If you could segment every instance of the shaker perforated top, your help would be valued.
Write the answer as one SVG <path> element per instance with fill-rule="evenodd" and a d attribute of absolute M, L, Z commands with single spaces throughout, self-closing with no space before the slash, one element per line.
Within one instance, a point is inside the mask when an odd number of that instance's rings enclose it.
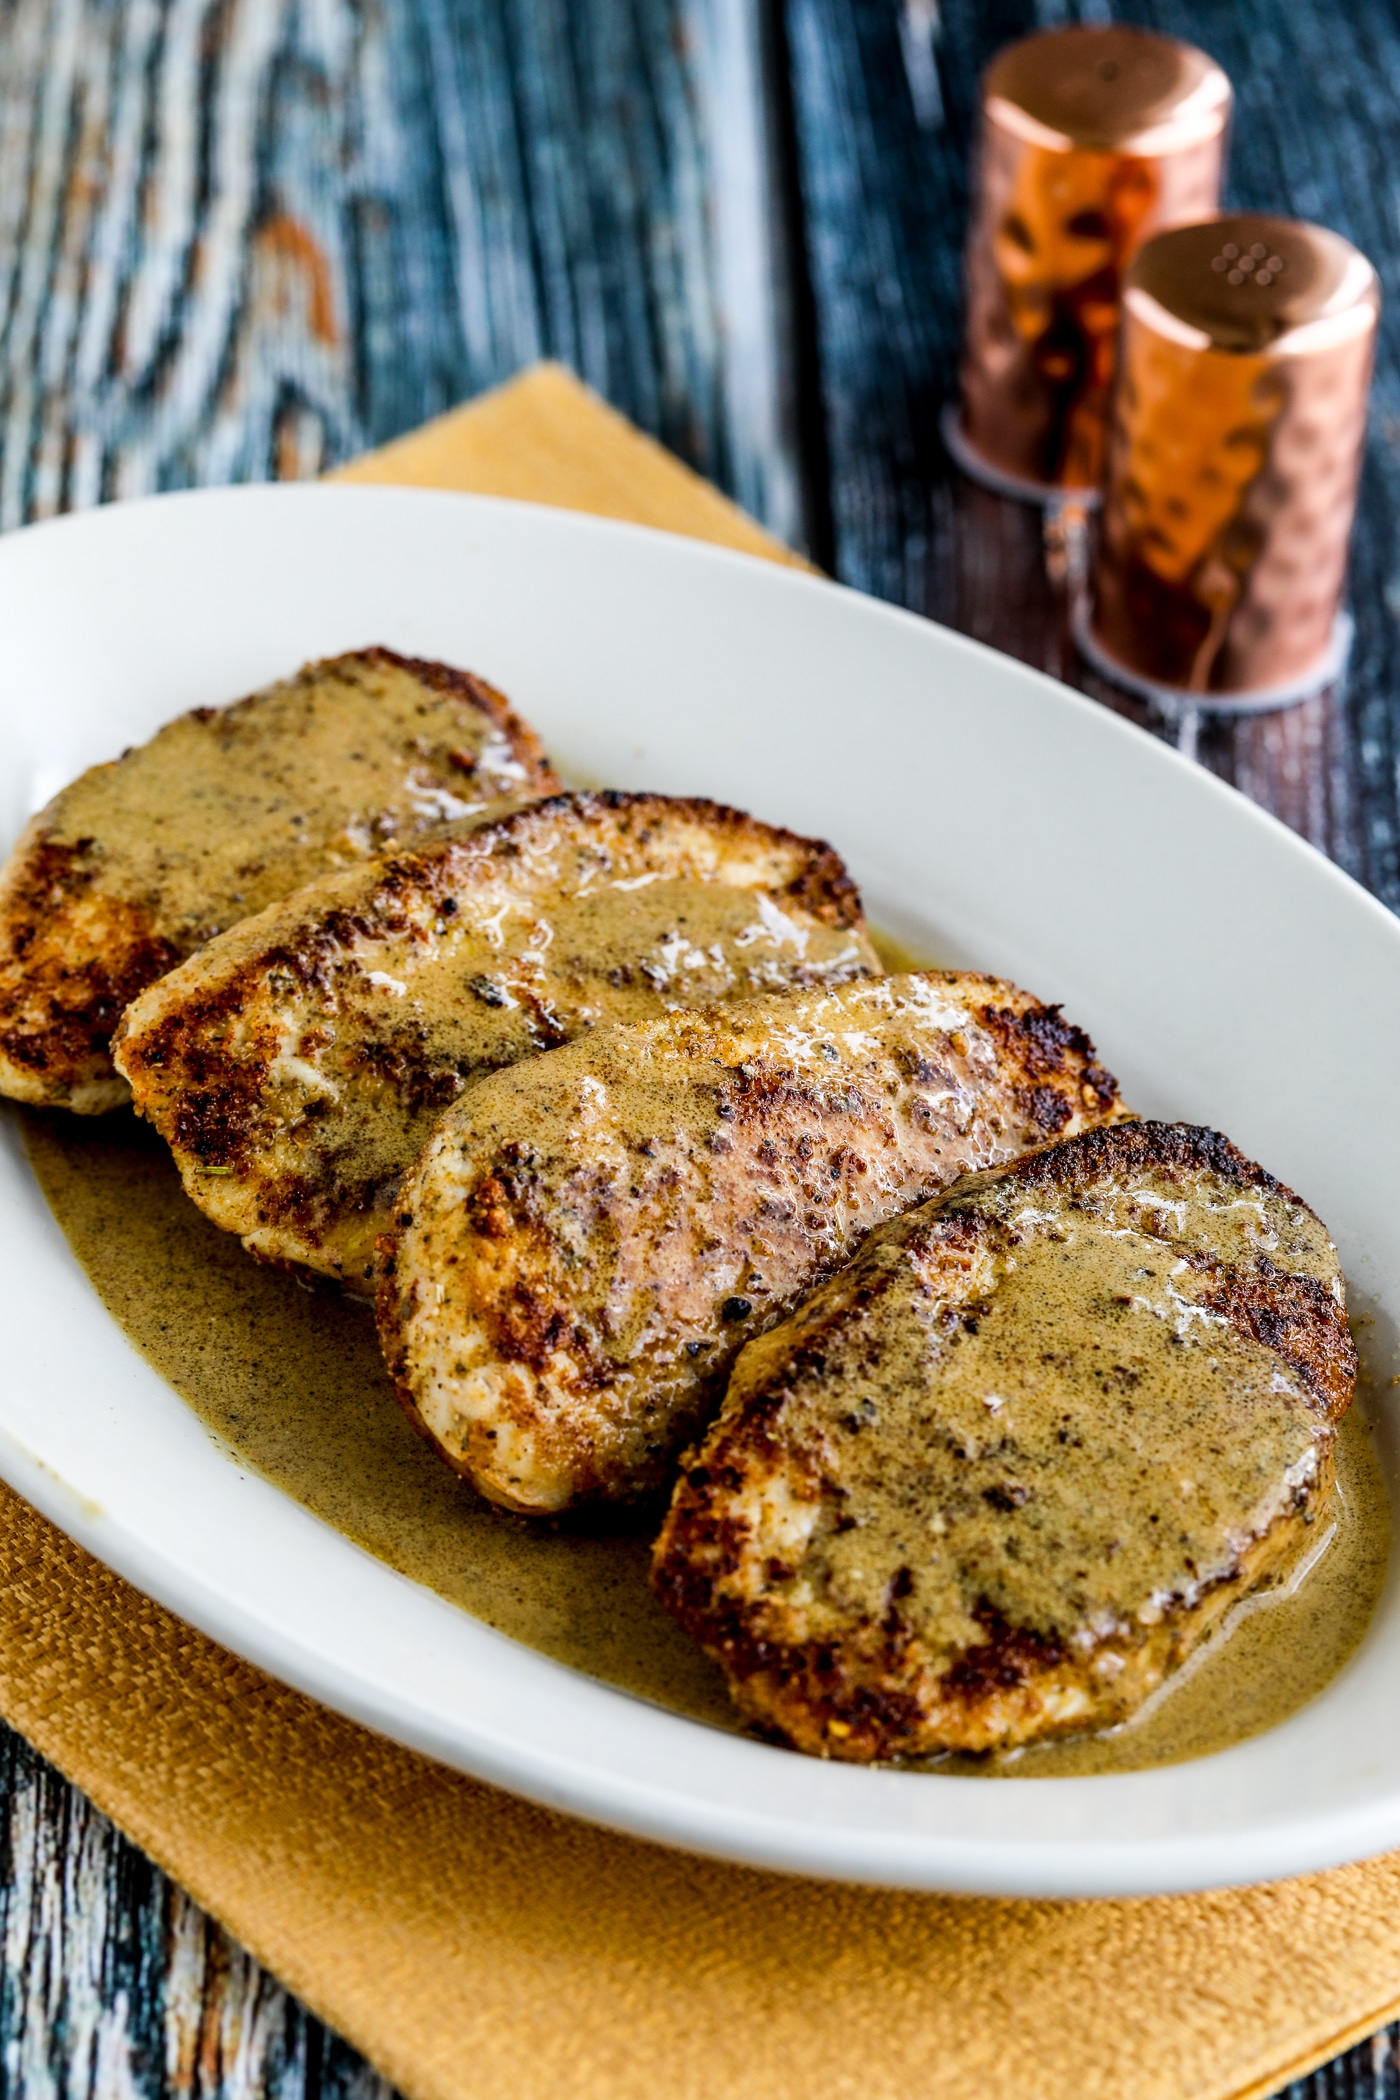
<path fill-rule="evenodd" d="M 1243 353 L 1313 351 L 1369 331 L 1380 304 L 1379 282 L 1373 266 L 1351 243 L 1326 228 L 1269 216 L 1239 214 L 1159 234 L 1140 251 L 1125 276 L 1124 298 L 1142 321 L 1195 347 Z"/>

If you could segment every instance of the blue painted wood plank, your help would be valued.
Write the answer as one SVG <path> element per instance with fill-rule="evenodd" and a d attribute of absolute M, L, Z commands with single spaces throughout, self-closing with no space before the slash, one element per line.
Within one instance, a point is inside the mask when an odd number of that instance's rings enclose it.
<path fill-rule="evenodd" d="M 1145 0 L 1121 10 L 1093 0 L 831 0 L 784 0 L 801 224 L 815 316 L 815 413 L 829 467 L 830 559 L 842 579 L 937 617 L 1077 683 L 1145 722 L 1147 714 L 1082 674 L 1066 632 L 1065 597 L 1046 580 L 1038 515 L 972 488 L 950 467 L 937 437 L 938 414 L 954 388 L 961 320 L 960 267 L 979 74 L 991 52 L 1012 35 L 1069 20 L 1129 19 L 1201 42 L 1226 65 L 1239 94 L 1229 201 L 1318 219 L 1343 231 L 1376 260 L 1388 293 L 1351 578 L 1359 634 L 1348 687 L 1286 715 L 1205 730 L 1200 757 L 1334 856 L 1394 907 L 1400 907 L 1400 660 L 1400 576 L 1395 529 L 1400 506 L 1400 185 L 1394 148 L 1400 107 L 1400 8 L 1391 0 L 1354 0 L 1343 10 L 1316 0 Z M 1400 2029 L 1392 2028 L 1290 2089 L 1290 2100 L 1400 2100 Z"/>
<path fill-rule="evenodd" d="M 758 0 L 387 0 L 0 0 L 0 526 L 109 498 L 181 485 L 309 474 L 418 423 L 545 353 L 563 358 L 628 414 L 734 493 L 782 535 L 800 530 L 796 468 L 777 317 L 783 298 Z M 201 2095 L 201 2099 L 382 2100 L 375 2074 L 305 2013 L 22 1744 L 0 1737 L 0 2094 Z"/>
<path fill-rule="evenodd" d="M 799 529 L 796 471 L 781 398 L 760 27 L 755 0 L 389 0 L 5 0 L 0 6 L 0 526 L 162 486 L 307 475 L 432 416 L 539 355 L 556 355 L 784 534 Z M 15 1739 L 1 1741 L 0 2093 L 118 2094 L 375 2098 L 379 2082 Z"/>
<path fill-rule="evenodd" d="M 1062 673 L 1073 668 L 1034 517 L 961 485 L 943 460 L 935 423 L 955 371 L 967 164 L 979 68 L 999 42 L 1037 23 L 1109 16 L 1097 0 L 542 0 L 0 0 L 0 525 L 111 496 L 199 481 L 305 474 L 422 420 L 542 352 L 565 357 L 605 394 L 789 537 L 806 529 L 850 581 L 926 610 Z M 0 2092 L 384 2097 L 381 2085 L 14 1738 L 0 1740 Z M 1393 283 L 1400 237 L 1390 141 L 1400 65 L 1396 6 L 1356 0 L 1340 22 L 1321 0 L 1153 0 L 1134 14 L 1209 44 L 1240 85 L 1235 195 L 1323 217 L 1360 240 Z M 1397 901 L 1395 516 L 1400 435 L 1400 311 L 1388 313 L 1355 576 L 1362 631 L 1349 695 L 1205 740 L 1208 760 Z M 1400 2100 L 1393 2031 L 1295 2088 L 1295 2100 Z"/>
<path fill-rule="evenodd" d="M 326 2031 L 15 1735 L 0 1736 L 0 2092 L 12 2100 L 290 2100 L 393 2100 L 389 2088 L 350 2050 Z"/>
<path fill-rule="evenodd" d="M 785 0 L 801 197 L 816 316 L 821 416 L 829 455 L 834 564 L 845 579 L 943 619 L 1109 696 L 1080 673 L 1065 635 L 1064 606 L 1038 574 L 1035 518 L 970 490 L 950 468 L 937 441 L 937 414 L 953 389 L 961 308 L 959 275 L 978 72 L 1005 37 L 1062 19 L 1108 19 L 1108 6 L 1032 0 L 957 1 L 931 17 L 926 0 Z M 1400 15 L 1393 0 L 1356 0 L 1344 10 L 1297 0 L 1142 0 L 1130 18 L 1201 42 L 1223 61 L 1239 91 L 1230 199 L 1321 220 L 1347 234 L 1374 258 L 1390 291 L 1378 359 L 1373 422 L 1352 565 L 1358 639 L 1348 689 L 1296 717 L 1207 733 L 1200 755 L 1317 842 L 1393 906 L 1400 906 L 1400 577 L 1395 556 L 1400 481 L 1400 226 L 1393 149 L 1400 70 Z"/>
<path fill-rule="evenodd" d="M 756 0 L 592 0 L 400 0 L 380 9 L 349 0 L 9 0 L 0 10 L 0 525 L 76 504 L 192 483 L 307 474 L 406 429 L 544 354 L 561 357 L 626 412 L 786 534 L 796 531 L 795 476 L 771 315 L 775 294 Z"/>

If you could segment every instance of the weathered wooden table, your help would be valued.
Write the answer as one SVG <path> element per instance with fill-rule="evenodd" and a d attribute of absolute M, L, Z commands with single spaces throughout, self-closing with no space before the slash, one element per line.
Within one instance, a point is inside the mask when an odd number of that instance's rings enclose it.
<path fill-rule="evenodd" d="M 565 359 L 612 401 L 847 582 L 930 613 L 1079 683 L 1060 596 L 1045 578 L 1038 517 L 961 483 L 941 451 L 936 424 L 954 372 L 970 129 L 979 70 L 997 44 L 1036 25 L 1109 16 L 1096 0 L 604 0 L 0 0 L 0 526 L 187 482 L 310 475 L 478 391 L 542 353 Z M 1232 201 L 1325 221 L 1372 255 L 1389 290 L 1353 570 L 1357 638 L 1348 688 L 1285 715 L 1206 733 L 1199 754 L 1400 909 L 1400 577 L 1394 535 L 1400 500 L 1399 0 L 1137 0 L 1128 17 L 1205 43 L 1237 83 Z M 381 2085 L 14 1737 L 0 1744 L 4 1864 L 0 1895 L 0 2094 L 371 2096 Z M 1400 2096 L 1400 2036 L 1392 2029 L 1292 2090 L 1295 2096 Z"/>

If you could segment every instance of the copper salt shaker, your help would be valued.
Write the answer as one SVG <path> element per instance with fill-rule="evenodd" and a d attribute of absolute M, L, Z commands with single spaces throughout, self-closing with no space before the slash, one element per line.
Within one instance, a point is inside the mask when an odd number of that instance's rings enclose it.
<path fill-rule="evenodd" d="M 1322 228 L 1272 217 L 1238 214 L 1159 235 L 1140 251 L 1124 279 L 1121 359 L 1091 608 L 1081 619 L 1081 647 L 1100 669 L 1148 697 L 1188 699 L 1225 712 L 1284 705 L 1328 684 L 1344 663 L 1349 624 L 1340 609 L 1361 458 L 1380 295 L 1376 271 L 1351 243 Z"/>
<path fill-rule="evenodd" d="M 1027 37 L 1001 52 L 984 75 L 976 202 L 966 257 L 967 315 L 959 410 L 945 415 L 945 437 L 954 456 L 969 473 L 1005 493 L 1044 500 L 1069 490 L 1093 493 L 1101 481 L 1123 269 L 1141 242 L 1162 228 L 1209 216 L 1218 206 L 1232 93 L 1225 73 L 1205 53 L 1169 37 L 1123 27 L 1069 27 Z"/>

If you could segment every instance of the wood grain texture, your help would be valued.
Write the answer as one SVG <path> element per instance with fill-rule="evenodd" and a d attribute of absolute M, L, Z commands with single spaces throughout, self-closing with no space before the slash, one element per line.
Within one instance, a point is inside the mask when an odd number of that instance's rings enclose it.
<path fill-rule="evenodd" d="M 1062 588 L 1047 579 L 1039 517 L 969 486 L 949 470 L 936 430 L 956 365 L 968 164 L 979 70 L 1000 42 L 1038 24 L 1111 16 L 1103 0 L 389 0 L 0 0 L 0 526 L 109 498 L 194 483 L 309 475 L 414 425 L 544 353 L 565 359 L 619 408 L 844 577 L 1077 680 Z M 199 2096 L 199 2100 L 387 2100 L 386 2090 L 15 1737 L 0 1738 L 0 2096 Z M 1300 211 L 1350 233 L 1394 284 L 1400 241 L 1389 147 L 1400 80 L 1400 0 L 1142 0 L 1131 16 L 1206 43 L 1237 81 L 1234 202 Z M 1400 312 L 1386 311 L 1353 577 L 1359 634 L 1349 687 L 1288 715 L 1205 732 L 1202 758 L 1400 905 L 1396 684 L 1400 583 Z M 1393 2029 L 1291 2089 L 1291 2100 L 1400 2100 L 1400 2032 Z"/>
<path fill-rule="evenodd" d="M 1076 684 L 1165 736 L 1174 730 L 1084 671 L 1068 635 L 1066 591 L 1047 580 L 1039 514 L 990 496 L 956 474 L 938 441 L 938 413 L 954 391 L 961 322 L 961 260 L 979 71 L 1008 37 L 1067 21 L 1107 21 L 1116 15 L 1202 43 L 1225 65 L 1238 90 L 1229 202 L 1317 219 L 1345 233 L 1374 258 L 1389 292 L 1400 277 L 1400 224 L 1387 157 L 1400 81 L 1400 11 L 1391 0 L 1352 0 L 1345 11 L 1298 0 L 1144 0 L 1123 11 L 1096 0 L 991 0 L 938 7 L 930 0 L 784 0 L 797 168 L 816 341 L 816 408 L 828 465 L 830 539 L 816 551 L 845 581 L 928 613 Z M 1198 756 L 1331 855 L 1394 908 L 1400 907 L 1397 651 L 1400 593 L 1395 524 L 1400 508 L 1400 316 L 1392 296 L 1382 321 L 1370 439 L 1354 544 L 1351 591 L 1358 632 L 1347 685 L 1289 713 L 1203 728 Z M 1396 2100 L 1400 2029 L 1393 2028 L 1289 2089 L 1289 2100 Z"/>
<path fill-rule="evenodd" d="M 795 529 L 795 473 L 775 355 L 780 274 L 773 249 L 758 13 L 751 0 L 596 0 L 585 8 L 550 0 L 6 0 L 0 11 L 0 525 L 99 500 L 194 483 L 307 475 L 418 423 L 541 355 L 556 355 L 784 535 Z"/>
<path fill-rule="evenodd" d="M 794 451 L 778 354 L 784 283 L 762 80 L 762 23 L 752 0 L 594 0 L 587 10 L 550 0 L 4 0 L 0 7 L 0 526 L 169 486 L 309 475 L 420 422 L 542 354 L 555 354 L 784 536 L 798 530 Z M 7 1855 L 0 1982 L 0 2091 L 7 2095 L 376 2096 L 381 2084 L 13 1737 L 0 1750 Z"/>
<path fill-rule="evenodd" d="M 1107 6 L 1013 0 L 949 7 L 931 20 L 924 0 L 786 0 L 795 127 L 819 349 L 820 405 L 830 461 L 832 560 L 844 580 L 928 612 L 1119 702 L 1081 671 L 1065 633 L 1064 600 L 1036 578 L 1037 517 L 974 491 L 950 468 L 937 438 L 937 413 L 953 390 L 960 321 L 960 261 L 979 69 L 1006 37 L 1066 19 L 1108 20 Z M 1289 0 L 1140 0 L 1130 19 L 1204 43 L 1230 72 L 1239 93 L 1228 197 L 1237 206 L 1281 210 L 1328 223 L 1358 242 L 1393 287 L 1400 269 L 1400 228 L 1387 156 L 1400 77 L 1400 16 L 1392 0 L 1354 0 L 1343 10 Z M 1358 630 L 1348 687 L 1294 716 L 1207 732 L 1201 759 L 1293 824 L 1393 906 L 1400 906 L 1400 803 L 1397 794 L 1400 581 L 1395 552 L 1400 499 L 1400 313 L 1392 299 L 1382 319 L 1371 434 L 1353 554 L 1352 593 Z"/>
<path fill-rule="evenodd" d="M 5 1731 L 0 1749 L 0 2092 L 17 2100 L 319 2100 L 392 2100 L 391 2091 L 347 2046 L 331 2036 L 14 1734 Z"/>
<path fill-rule="evenodd" d="M 1390 2027 L 1332 2063 L 1285 2089 L 1279 2100 L 1400 2100 L 1400 2029 Z"/>

